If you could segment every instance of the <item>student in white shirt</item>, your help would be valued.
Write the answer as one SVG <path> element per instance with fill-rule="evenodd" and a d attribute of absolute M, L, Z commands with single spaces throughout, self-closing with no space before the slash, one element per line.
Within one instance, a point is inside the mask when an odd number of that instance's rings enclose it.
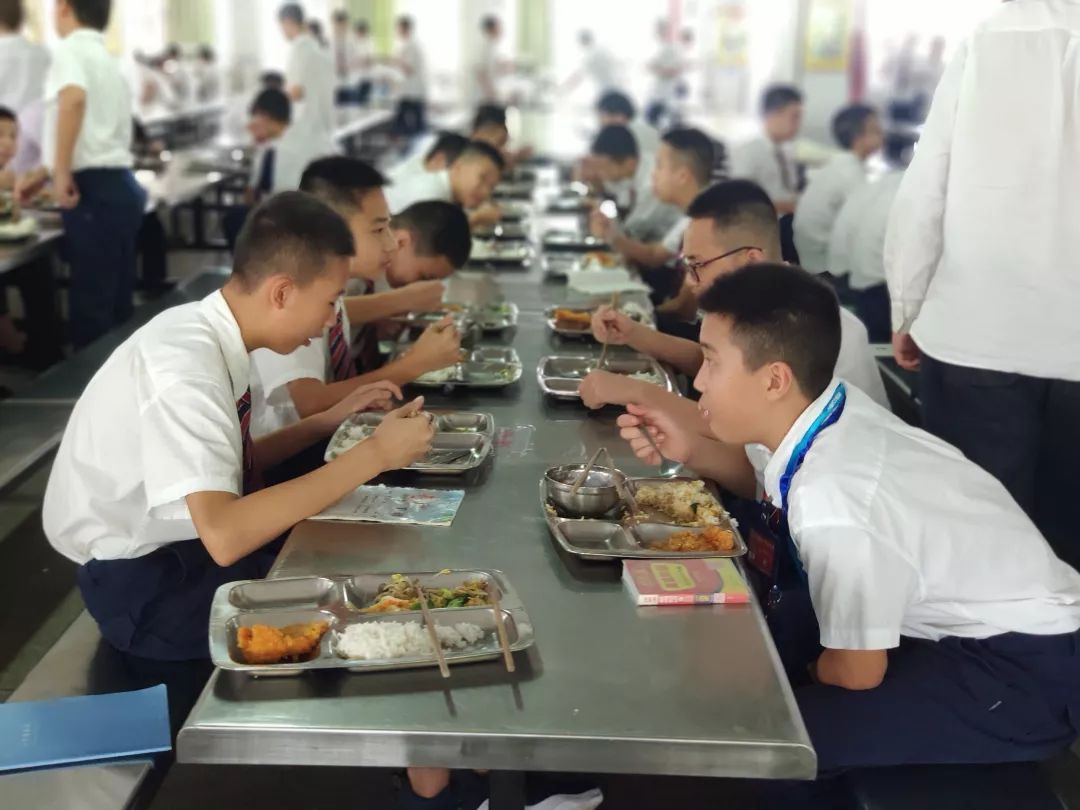
<path fill-rule="evenodd" d="M 415 203 L 393 216 L 390 225 L 396 246 L 391 262 L 385 274 L 390 287 L 397 289 L 422 282 L 441 281 L 465 265 L 471 253 L 472 239 L 468 218 L 460 207 L 451 203 L 430 200 Z"/>
<path fill-rule="evenodd" d="M 614 58 L 605 47 L 596 42 L 594 34 L 587 30 L 581 30 L 578 37 L 582 50 L 582 61 L 579 67 L 559 88 L 560 96 L 571 92 L 586 78 L 590 81 L 594 95 L 598 97 L 609 91 L 622 89 L 624 83 L 620 78 Z"/>
<path fill-rule="evenodd" d="M 652 156 L 659 150 L 661 133 L 651 124 L 637 116 L 637 110 L 630 97 L 620 91 L 610 91 L 601 95 L 596 102 L 596 110 L 600 127 L 615 125 L 626 126 L 634 136 L 643 155 Z"/>
<path fill-rule="evenodd" d="M 719 277 L 748 265 L 780 260 L 779 230 L 774 208 L 763 190 L 748 181 L 727 181 L 710 186 L 691 203 L 686 213 L 690 220 L 683 238 L 682 261 L 687 285 L 697 300 Z M 690 378 L 698 374 L 704 357 L 697 339 L 698 326 L 694 324 L 694 340 L 663 333 L 604 306 L 593 313 L 593 336 L 600 342 L 626 346 L 669 365 Z M 690 420 L 696 419 L 693 403 L 656 386 L 604 371 L 594 371 L 586 377 L 581 386 L 582 401 L 590 408 L 634 402 L 670 406 Z M 853 314 L 841 311 L 842 343 L 835 371 L 884 407 L 889 407 L 883 381 L 867 341 L 866 330 Z"/>
<path fill-rule="evenodd" d="M 62 211 L 66 252 L 70 268 L 69 314 L 71 342 L 79 349 L 132 315 L 133 293 L 136 275 L 136 240 L 143 218 L 146 195 L 133 176 L 131 95 L 118 64 L 107 51 L 103 32 L 108 23 L 109 4 L 91 0 L 56 0 L 53 22 L 61 39 L 55 46 L 45 89 L 46 117 L 43 161 L 50 170 L 54 195 Z M 25 201 L 40 192 L 40 182 L 24 185 L 20 191 Z"/>
<path fill-rule="evenodd" d="M 417 152 L 389 169 L 385 174 L 392 184 L 404 183 L 414 176 L 448 169 L 469 143 L 469 139 L 455 132 L 444 131 L 438 133 L 431 145 L 426 151 Z"/>
<path fill-rule="evenodd" d="M 695 381 L 701 414 L 714 438 L 706 440 L 654 409 L 634 407 L 618 423 L 640 458 L 659 461 L 639 431 L 648 430 L 662 453 L 746 499 L 762 499 L 775 555 L 762 583 L 769 591 L 767 614 L 818 759 L 819 782 L 783 785 L 783 807 L 835 807 L 844 787 L 830 778 L 847 769 L 921 763 L 988 763 L 1043 759 L 1066 749 L 1077 737 L 1080 709 L 1080 574 L 1057 558 L 1038 531 L 998 481 L 943 442 L 900 421 L 833 373 L 842 337 L 837 302 L 829 288 L 791 266 L 765 265 L 743 269 L 718 280 L 702 298 L 704 364 Z M 809 632 L 814 646 L 799 656 L 783 632 L 795 617 L 783 615 L 787 600 L 805 598 L 818 626 Z M 793 574 L 788 588 L 781 579 L 785 569 Z"/>
<path fill-rule="evenodd" d="M 290 43 L 285 75 L 287 86 L 286 91 L 296 106 L 292 124 L 314 137 L 326 140 L 332 139 L 335 128 L 334 104 L 335 88 L 333 62 L 327 49 L 320 45 L 305 26 L 305 19 L 302 7 L 294 2 L 282 6 L 278 13 L 279 23 L 284 36 Z"/>
<path fill-rule="evenodd" d="M 468 96 L 476 105 L 485 104 L 497 104 L 500 100 L 498 84 L 503 67 L 499 52 L 499 43 L 502 37 L 502 22 L 496 15 L 484 15 L 481 21 L 481 39 L 475 56 L 470 67 L 471 72 Z"/>
<path fill-rule="evenodd" d="M 696 197 L 710 184 L 714 158 L 713 141 L 697 129 L 674 129 L 664 134 L 654 165 L 652 176 L 653 191 L 658 201 L 674 206 L 680 211 L 686 211 Z M 653 287 L 657 299 L 664 300 L 681 291 L 682 274 L 673 264 L 681 253 L 683 235 L 690 220 L 685 216 L 680 217 L 661 239 L 648 242 L 629 237 L 616 222 L 598 210 L 590 214 L 590 229 L 593 235 L 602 239 L 629 262 L 641 269 L 643 279 Z M 693 295 L 687 291 L 686 296 L 693 300 Z"/>
<path fill-rule="evenodd" d="M 399 100 L 395 117 L 394 130 L 399 136 L 412 137 L 426 130 L 427 77 L 426 72 L 426 60 L 415 35 L 415 27 L 413 19 L 408 16 L 400 16 L 397 21 L 397 27 L 400 43 L 395 62 L 402 75 Z"/>
<path fill-rule="evenodd" d="M 624 184 L 629 184 L 628 197 L 625 201 L 626 214 L 621 229 L 628 235 L 640 241 L 652 241 L 662 238 L 675 224 L 681 216 L 679 209 L 657 199 L 652 186 L 652 174 L 655 160 L 642 155 L 634 137 L 628 128 L 621 126 L 607 126 L 602 129 L 592 142 L 590 153 L 597 175 L 606 188 L 613 190 Z"/>
<path fill-rule="evenodd" d="M 41 150 L 45 80 L 50 62 L 49 52 L 43 47 L 30 42 L 20 34 L 24 21 L 22 2 L 0 2 L 0 77 L 0 106 L 10 108 L 19 120 L 20 128 L 19 148 L 12 165 L 15 173 L 22 174 L 38 166 L 41 160 Z"/>
<path fill-rule="evenodd" d="M 835 275 L 847 275 L 856 314 L 865 324 L 871 343 L 889 343 L 891 336 L 889 295 L 885 279 L 884 248 L 890 213 L 904 173 L 901 168 L 889 172 L 875 181 L 865 184 L 853 191 L 840 210 L 831 233 L 827 265 Z"/>
<path fill-rule="evenodd" d="M 224 582 L 265 576 L 276 552 L 275 538 L 382 472 L 407 465 L 428 451 L 433 431 L 427 419 L 417 418 L 422 399 L 391 413 L 373 437 L 308 477 L 260 490 L 260 471 L 332 431 L 353 411 L 384 406 L 401 393 L 390 383 L 373 386 L 330 409 L 253 443 L 250 436 L 249 352 L 262 348 L 287 353 L 316 336 L 334 319 L 336 299 L 344 288 L 354 247 L 349 229 L 330 208 L 306 195 L 291 191 L 270 199 L 254 212 L 238 243 L 232 276 L 221 290 L 198 302 L 167 309 L 125 341 L 93 377 L 75 405 L 57 453 L 44 498 L 43 523 L 48 541 L 62 554 L 80 565 L 78 580 L 85 604 L 108 642 L 121 651 L 159 660 L 206 658 L 209 608 L 216 588 Z"/>
<path fill-rule="evenodd" d="M 829 238 L 838 213 L 849 195 L 867 182 L 865 161 L 882 148 L 884 135 L 878 115 L 874 108 L 860 104 L 852 104 L 840 111 L 833 117 L 832 126 L 833 136 L 843 151 L 833 157 L 812 176 L 799 202 L 793 225 L 794 243 L 799 255 L 800 265 L 811 272 L 838 277 L 843 275 L 827 263 Z"/>
<path fill-rule="evenodd" d="M 906 369 L 921 368 L 920 394 L 925 426 L 1000 479 L 1028 514 L 1059 508 L 1038 496 L 1046 489 L 1035 482 L 1065 475 L 1040 459 L 1040 447 L 1060 441 L 1050 419 L 1052 402 L 1074 400 L 1080 391 L 1080 279 L 1075 272 L 1080 222 L 1080 200 L 1074 180 L 1080 167 L 1080 96 L 1055 89 L 1080 87 L 1080 63 L 1063 55 L 1080 43 L 1080 11 L 1074 2 L 1033 1 L 1003 4 L 962 44 L 941 79 L 917 149 L 894 203 L 885 254 L 897 362 Z M 1072 522 L 1064 511 L 1037 518 L 1044 533 Z"/>
<path fill-rule="evenodd" d="M 439 200 L 456 203 L 468 211 L 480 214 L 475 218 L 470 214 L 470 225 L 476 226 L 488 222 L 489 210 L 486 206 L 505 166 L 501 153 L 487 143 L 471 141 L 447 169 L 410 175 L 397 185 L 387 188 L 386 195 L 392 212 L 397 213 L 415 202 L 426 200 Z"/>
<path fill-rule="evenodd" d="M 354 71 L 356 62 L 355 47 L 356 43 L 351 31 L 351 27 L 348 12 L 340 9 L 333 13 L 332 18 L 331 46 L 334 72 L 337 83 L 337 98 L 339 103 L 350 101 L 356 80 Z"/>
<path fill-rule="evenodd" d="M 684 61 L 673 40 L 673 35 L 666 20 L 660 20 L 657 24 L 658 51 L 647 66 L 653 81 L 645 114 L 646 119 L 653 127 L 660 127 L 663 122 L 671 118 L 679 91 L 681 80 L 686 68 Z"/>
<path fill-rule="evenodd" d="M 256 434 L 271 431 L 334 406 L 362 386 L 382 380 L 402 386 L 426 372 L 451 366 L 459 359 L 460 337 L 449 320 L 432 325 L 418 340 L 411 352 L 382 366 L 376 328 L 380 320 L 414 311 L 431 311 L 441 304 L 444 288 L 440 281 L 424 282 L 386 293 L 373 293 L 375 283 L 384 279 L 392 264 L 396 241 L 390 227 L 390 214 L 382 189 L 386 179 L 367 163 L 339 155 L 318 160 L 306 167 L 300 189 L 331 206 L 348 224 L 356 244 L 356 256 L 349 265 L 350 277 L 366 286 L 365 294 L 340 297 L 335 304 L 335 319 L 320 336 L 286 354 L 263 349 L 252 354 L 255 384 L 252 391 Z"/>
<path fill-rule="evenodd" d="M 214 50 L 207 45 L 199 46 L 195 61 L 192 66 L 192 73 L 195 85 L 195 95 L 197 102 L 205 104 L 219 100 L 222 95 L 222 77 L 217 64 Z"/>
<path fill-rule="evenodd" d="M 363 106 L 369 103 L 373 87 L 373 70 L 375 63 L 374 47 L 370 37 L 369 26 L 367 20 L 358 20 L 354 26 L 353 63 L 352 72 L 357 85 L 356 103 Z"/>
<path fill-rule="evenodd" d="M 802 126 L 803 100 L 801 92 L 794 86 L 779 84 L 768 87 L 762 97 L 761 108 L 764 130 L 761 136 L 739 146 L 732 151 L 731 178 L 754 181 L 767 192 L 780 215 L 794 213 L 799 191 L 799 170 L 792 148 Z"/>

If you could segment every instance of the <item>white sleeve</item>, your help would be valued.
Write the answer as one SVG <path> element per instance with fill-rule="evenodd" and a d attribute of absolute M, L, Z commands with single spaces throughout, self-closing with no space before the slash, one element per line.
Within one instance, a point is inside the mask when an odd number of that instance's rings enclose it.
<path fill-rule="evenodd" d="M 880 371 L 870 346 L 866 327 L 855 315 L 845 308 L 841 308 L 841 346 L 835 369 L 835 375 L 854 385 L 878 404 L 886 409 L 891 410 Z"/>
<path fill-rule="evenodd" d="M 84 67 L 74 55 L 70 48 L 61 43 L 54 51 L 52 63 L 48 71 L 45 92 L 46 101 L 54 98 L 66 87 L 73 86 L 85 90 L 87 86 L 87 77 Z"/>
<path fill-rule="evenodd" d="M 965 42 L 947 67 L 936 92 L 912 162 L 906 172 L 893 206 L 886 238 L 884 255 L 886 276 L 892 305 L 892 325 L 895 332 L 907 332 L 920 310 L 943 251 L 946 197 L 953 131 L 966 62 L 967 46 Z"/>
<path fill-rule="evenodd" d="M 852 526 L 819 525 L 799 531 L 796 542 L 800 559 L 806 571 L 814 610 L 818 621 L 822 646 L 832 649 L 851 650 L 874 650 L 895 648 L 899 645 L 902 625 L 907 608 L 916 589 L 916 574 L 910 563 L 889 546 L 876 540 L 865 530 Z"/>
<path fill-rule="evenodd" d="M 287 355 L 279 354 L 268 349 L 259 349 L 252 353 L 251 359 L 263 384 L 268 400 L 272 399 L 276 391 L 299 379 L 314 379 L 325 383 L 328 350 L 325 337 L 321 336 L 311 340 L 310 344 L 299 348 Z"/>
<path fill-rule="evenodd" d="M 148 506 L 151 510 L 177 502 L 195 492 L 222 491 L 240 495 L 243 464 L 242 443 L 236 406 L 229 391 L 216 381 L 198 377 L 178 382 L 157 393 L 140 412 L 140 429 L 145 492 Z"/>
<path fill-rule="evenodd" d="M 732 179 L 743 179 L 758 182 L 759 172 L 758 167 L 759 145 L 757 141 L 752 141 L 743 144 L 732 150 L 730 164 L 730 175 Z"/>

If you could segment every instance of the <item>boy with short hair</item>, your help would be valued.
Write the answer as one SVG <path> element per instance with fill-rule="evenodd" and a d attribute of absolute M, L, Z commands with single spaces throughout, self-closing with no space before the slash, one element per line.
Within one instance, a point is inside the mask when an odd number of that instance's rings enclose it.
<path fill-rule="evenodd" d="M 350 262 L 349 275 L 367 288 L 365 295 L 340 296 L 334 303 L 335 317 L 324 334 L 287 353 L 260 350 L 252 355 L 256 383 L 253 387 L 255 433 L 261 435 L 334 406 L 362 386 L 382 380 L 402 386 L 424 373 L 452 365 L 459 360 L 460 337 L 448 319 L 433 325 L 423 333 L 409 353 L 382 366 L 378 350 L 377 323 L 383 319 L 408 312 L 434 310 L 441 302 L 444 289 L 440 281 L 422 282 L 388 292 L 373 294 L 374 284 L 387 275 L 396 246 L 390 227 L 390 215 L 383 191 L 385 180 L 373 167 L 357 159 L 340 156 L 320 159 L 307 166 L 300 189 L 330 206 L 347 222 L 356 245 L 356 257 Z"/>
<path fill-rule="evenodd" d="M 469 144 L 469 139 L 455 132 L 445 131 L 439 133 L 426 151 L 419 151 L 414 155 L 390 168 L 386 174 L 393 184 L 405 183 L 415 175 L 419 175 L 446 170 L 460 155 Z"/>
<path fill-rule="evenodd" d="M 294 125 L 308 137 L 318 140 L 321 148 L 332 142 L 335 125 L 334 111 L 335 89 L 333 60 L 305 25 L 305 16 L 302 6 L 296 3 L 286 3 L 279 8 L 278 17 L 281 30 L 289 45 L 289 51 L 285 74 L 288 96 L 297 107 L 294 117 Z"/>
<path fill-rule="evenodd" d="M 447 202 L 431 200 L 415 203 L 393 217 L 390 224 L 396 244 L 392 262 L 385 275 L 391 287 L 398 288 L 424 281 L 441 281 L 465 265 L 471 253 L 472 243 L 471 231 L 467 217 L 460 207 Z"/>
<path fill-rule="evenodd" d="M 689 224 L 684 237 L 682 264 L 687 274 L 687 287 L 693 293 L 696 309 L 701 295 L 720 277 L 747 265 L 780 261 L 780 238 L 776 212 L 763 189 L 747 181 L 727 181 L 710 187 L 696 198 L 688 209 Z M 593 315 L 593 335 L 598 341 L 626 346 L 670 365 L 692 379 L 699 371 L 704 358 L 698 341 L 665 334 L 639 323 L 609 307 L 602 307 Z M 855 316 L 845 310 L 841 312 L 842 344 L 836 374 L 857 386 L 886 408 L 888 402 L 879 370 L 868 343 L 865 328 Z M 597 408 L 609 404 L 664 401 L 693 413 L 693 404 L 675 395 L 667 395 L 660 387 L 597 369 L 582 381 L 581 396 L 587 406 Z"/>
<path fill-rule="evenodd" d="M 636 406 L 618 420 L 623 434 L 643 460 L 658 461 L 640 430 L 648 430 L 662 453 L 744 497 L 763 500 L 763 509 L 788 527 L 774 545 L 780 563 L 800 572 L 799 585 L 781 593 L 777 607 L 799 592 L 807 594 L 816 625 L 804 658 L 786 656 L 798 705 L 817 755 L 819 782 L 782 785 L 782 807 L 835 807 L 844 794 L 837 774 L 853 768 L 939 763 L 990 763 L 1045 759 L 1064 750 L 1077 738 L 1080 702 L 1080 575 L 1059 559 L 1003 486 L 953 447 L 900 420 L 833 375 L 841 339 L 838 301 L 827 285 L 790 266 L 768 265 L 739 270 L 716 281 L 702 298 L 704 364 L 695 381 L 702 415 L 715 439 L 703 441 L 666 415 Z"/>
<path fill-rule="evenodd" d="M 395 213 L 403 210 L 414 202 L 433 199 L 456 203 L 468 211 L 484 210 L 505 167 L 505 160 L 499 151 L 487 143 L 471 141 L 446 170 L 411 175 L 400 184 L 386 189 L 391 212 Z M 470 215 L 470 224 L 474 226 L 487 223 L 488 217 L 481 217 L 479 221 Z"/>
<path fill-rule="evenodd" d="M 326 153 L 322 142 L 292 125 L 292 105 L 285 92 L 275 89 L 264 89 L 254 99 L 249 110 L 248 130 L 256 146 L 248 190 L 249 205 L 274 192 L 298 189 L 304 168 L 314 159 Z"/>
<path fill-rule="evenodd" d="M 754 181 L 767 192 L 779 214 L 794 213 L 799 192 L 799 168 L 794 157 L 792 146 L 801 128 L 803 108 L 803 94 L 792 85 L 775 84 L 767 87 L 760 102 L 764 131 L 762 135 L 736 148 L 732 154 L 731 178 Z"/>
<path fill-rule="evenodd" d="M 271 198 L 254 211 L 238 242 L 232 275 L 221 290 L 200 301 L 168 309 L 120 345 L 91 380 L 73 409 L 53 466 L 44 499 L 42 524 L 52 546 L 80 565 L 78 579 L 84 601 L 108 642 L 123 652 L 163 661 L 208 657 L 207 623 L 213 594 L 222 582 L 265 576 L 273 560 L 274 539 L 380 473 L 407 465 L 427 452 L 433 434 L 429 420 L 420 418 L 421 398 L 392 413 L 372 438 L 308 476 L 260 491 L 260 472 L 333 431 L 351 412 L 387 405 L 398 389 L 387 382 L 361 390 L 335 407 L 254 442 L 250 435 L 251 400 L 249 353 L 261 349 L 288 353 L 320 333 L 334 318 L 334 302 L 345 286 L 354 245 L 347 225 L 330 208 L 307 195 L 290 192 Z"/>
<path fill-rule="evenodd" d="M 845 201 L 853 192 L 867 182 L 865 162 L 883 147 L 884 135 L 876 109 L 862 104 L 852 104 L 838 112 L 832 122 L 833 136 L 844 151 L 832 158 L 812 176 L 801 198 L 793 224 L 795 246 L 798 252 L 801 266 L 815 274 L 833 271 L 828 265 L 828 247 L 832 228 Z"/>
<path fill-rule="evenodd" d="M 590 149 L 591 163 L 599 179 L 608 191 L 622 198 L 619 202 L 628 212 L 622 224 L 623 232 L 643 242 L 659 240 L 675 225 L 681 213 L 676 208 L 657 199 L 652 186 L 653 159 L 643 155 L 632 132 L 626 126 L 610 125 L 604 127 L 595 138 Z"/>

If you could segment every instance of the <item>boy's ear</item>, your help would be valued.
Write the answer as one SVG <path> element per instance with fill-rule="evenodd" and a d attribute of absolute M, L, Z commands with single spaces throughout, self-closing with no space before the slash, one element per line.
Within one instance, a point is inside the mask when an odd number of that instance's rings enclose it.
<path fill-rule="evenodd" d="M 295 289 L 295 282 L 288 276 L 284 274 L 276 274 L 266 279 L 267 295 L 270 302 L 274 309 L 284 309 L 287 305 L 292 294 Z"/>

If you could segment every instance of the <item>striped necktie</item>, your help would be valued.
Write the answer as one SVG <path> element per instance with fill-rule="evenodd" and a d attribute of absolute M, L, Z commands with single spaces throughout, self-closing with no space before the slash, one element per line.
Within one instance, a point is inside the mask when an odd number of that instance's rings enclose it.
<path fill-rule="evenodd" d="M 251 413 L 251 391 L 250 386 L 236 403 L 242 438 L 242 446 L 243 484 L 242 495 L 250 494 L 261 488 L 261 483 L 254 462 L 254 455 L 253 442 L 250 431 Z"/>
<path fill-rule="evenodd" d="M 330 330 L 328 340 L 334 381 L 338 382 L 352 378 L 356 373 L 356 368 L 351 355 L 348 341 L 345 335 L 342 309 L 338 308 L 336 321 Z"/>

